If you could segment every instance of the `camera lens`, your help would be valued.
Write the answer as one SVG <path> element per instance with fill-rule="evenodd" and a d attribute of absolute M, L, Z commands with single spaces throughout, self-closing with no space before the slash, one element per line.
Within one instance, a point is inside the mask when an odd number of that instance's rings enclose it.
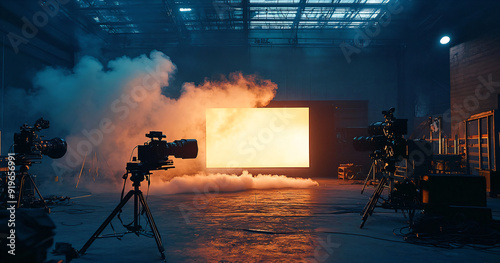
<path fill-rule="evenodd" d="M 51 158 L 56 159 L 60 158 L 64 156 L 67 150 L 67 145 L 66 141 L 60 138 L 53 138 L 53 139 L 45 141 L 41 141 L 40 146 L 41 144 L 41 150 L 42 154 L 49 156 Z"/>

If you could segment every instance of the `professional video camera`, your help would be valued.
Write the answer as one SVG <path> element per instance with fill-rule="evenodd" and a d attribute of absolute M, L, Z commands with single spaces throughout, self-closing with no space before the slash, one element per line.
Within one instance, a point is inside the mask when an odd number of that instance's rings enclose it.
<path fill-rule="evenodd" d="M 150 141 L 138 146 L 138 154 L 137 158 L 134 157 L 133 162 L 128 162 L 126 168 L 127 172 L 123 175 L 125 181 L 130 173 L 130 179 L 133 183 L 134 189 L 129 191 L 127 195 L 123 196 L 125 185 L 122 191 L 121 201 L 110 215 L 78 252 L 82 256 L 86 251 L 97 238 L 99 238 L 102 232 L 115 216 L 120 214 L 123 206 L 134 196 L 134 221 L 124 226 L 128 231 L 126 233 L 144 234 L 145 230 L 141 226 L 139 220 L 140 214 L 145 212 L 147 217 L 148 223 L 152 231 L 152 235 L 155 239 L 157 246 L 162 258 L 165 259 L 164 248 L 162 244 L 162 240 L 146 200 L 139 188 L 142 181 L 150 178 L 151 170 L 166 170 L 174 167 L 173 161 L 167 158 L 171 155 L 177 158 L 196 158 L 198 153 L 198 147 L 196 139 L 187 139 L 177 140 L 170 143 L 162 140 L 165 136 L 162 132 L 156 131 L 151 131 L 145 136 L 151 139 Z M 142 213 L 139 207 L 142 205 Z"/>
<path fill-rule="evenodd" d="M 46 155 L 53 159 L 57 159 L 63 157 L 67 150 L 67 143 L 62 138 L 54 138 L 50 140 L 42 140 L 42 136 L 40 136 L 36 133 L 44 129 L 48 129 L 50 125 L 49 121 L 41 118 L 35 122 L 35 124 L 31 127 L 26 124 L 20 127 L 20 133 L 14 133 L 14 151 L 19 158 L 26 159 L 41 159 L 42 155 Z"/>
<path fill-rule="evenodd" d="M 24 125 L 20 127 L 20 132 L 14 134 L 14 142 L 13 147 L 14 153 L 13 157 L 16 167 L 16 175 L 14 180 L 18 180 L 15 185 L 18 194 L 17 201 L 17 207 L 38 207 L 43 206 L 48 212 L 49 210 L 44 199 L 37 186 L 33 177 L 29 172 L 30 166 L 34 163 L 39 163 L 42 155 L 46 155 L 54 159 L 60 158 L 64 156 L 67 150 L 67 143 L 62 138 L 54 138 L 50 140 L 42 140 L 43 136 L 37 135 L 41 130 L 50 128 L 50 122 L 40 117 L 33 126 Z M 1 195 L 1 199 L 5 198 L 7 186 L 4 180 L 0 180 L 0 188 L 5 189 Z M 39 195 L 39 199 L 35 197 L 35 191 Z"/>
<path fill-rule="evenodd" d="M 375 122 L 369 125 L 368 130 L 369 136 L 365 136 L 355 137 L 353 140 L 354 149 L 358 151 L 374 151 L 370 156 L 373 160 L 380 160 L 384 162 L 384 170 L 388 172 L 394 172 L 396 168 L 395 163 L 403 158 L 407 158 L 407 141 L 402 137 L 407 134 L 407 119 L 395 119 L 394 114 L 395 109 L 391 108 L 390 110 L 381 112 L 384 116 L 385 121 L 381 122 Z"/>
<path fill-rule="evenodd" d="M 375 176 L 376 171 L 380 171 L 379 183 L 372 196 L 362 212 L 363 217 L 360 227 L 362 228 L 369 215 L 371 215 L 379 198 L 383 192 L 387 183 L 389 186 L 389 197 L 383 204 L 384 207 L 402 210 L 407 210 L 410 216 L 411 222 L 420 197 L 415 182 L 419 180 L 419 176 L 423 175 L 429 171 L 432 151 L 429 143 L 424 140 L 406 140 L 403 136 L 407 134 L 407 119 L 398 119 L 394 117 L 395 108 L 391 108 L 390 110 L 381 112 L 384 116 L 385 121 L 381 122 L 376 122 L 369 125 L 368 130 L 369 136 L 354 137 L 353 141 L 353 145 L 356 151 L 373 151 L 370 155 L 373 161 L 371 171 L 373 171 Z M 396 177 L 396 164 L 406 159 L 405 175 Z M 363 190 L 367 182 L 370 175 L 367 176 Z"/>
<path fill-rule="evenodd" d="M 168 164 L 168 158 L 171 154 L 176 158 L 188 159 L 189 158 L 196 158 L 198 153 L 198 147 L 196 139 L 186 139 L 176 140 L 170 143 L 162 140 L 162 138 L 166 138 L 166 135 L 163 135 L 162 132 L 156 131 L 151 131 L 145 136 L 151 139 L 150 141 L 138 146 L 138 155 L 137 159 L 141 162 L 144 168 L 148 170 L 156 170 L 167 164 Z"/>

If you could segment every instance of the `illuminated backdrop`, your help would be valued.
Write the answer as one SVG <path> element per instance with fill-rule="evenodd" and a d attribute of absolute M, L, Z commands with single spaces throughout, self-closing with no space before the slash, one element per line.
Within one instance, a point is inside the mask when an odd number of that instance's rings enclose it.
<path fill-rule="evenodd" d="M 309 167 L 309 108 L 303 107 L 299 108 L 212 108 L 206 110 L 206 162 L 207 168 L 257 167 Z"/>

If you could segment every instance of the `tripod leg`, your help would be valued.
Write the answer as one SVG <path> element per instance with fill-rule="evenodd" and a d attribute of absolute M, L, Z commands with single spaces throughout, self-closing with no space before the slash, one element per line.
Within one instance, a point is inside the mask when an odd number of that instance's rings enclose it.
<path fill-rule="evenodd" d="M 132 190 L 128 192 L 128 193 L 125 197 L 117 206 L 104 222 L 78 252 L 81 255 L 85 254 L 86 251 L 95 240 L 102 232 L 111 221 L 127 202 L 134 194 L 134 190 Z"/>
<path fill-rule="evenodd" d="M 374 164 L 372 164 L 368 174 L 364 182 L 363 189 L 362 187 L 361 193 L 362 195 L 366 187 L 368 181 L 370 177 L 371 172 L 372 174 L 372 169 L 375 174 L 374 168 Z"/>
<path fill-rule="evenodd" d="M 164 248 L 162 244 L 162 242 L 161 237 L 157 228 L 150 210 L 148 205 L 142 193 L 143 192 L 139 192 L 139 199 L 142 205 L 145 209 L 148 220 L 154 235 L 155 240 L 157 244 L 159 252 L 160 252 L 162 259 L 165 259 Z"/>
<path fill-rule="evenodd" d="M 409 212 L 409 224 L 410 228 L 413 228 L 414 218 L 415 213 L 415 209 L 414 208 L 410 208 L 408 214 Z"/>
<path fill-rule="evenodd" d="M 387 179 L 388 178 L 384 177 L 380 180 L 379 184 L 376 189 L 363 211 L 362 224 L 361 222 L 360 228 L 363 228 L 364 225 L 369 216 L 372 214 L 375 207 L 381 194 L 382 194 Z"/>
<path fill-rule="evenodd" d="M 381 188 L 382 182 L 383 184 L 382 180 L 384 180 L 384 178 L 382 178 L 381 181 L 377 187 L 376 187 L 374 192 L 370 198 L 368 203 L 366 204 L 364 208 L 360 214 L 363 215 L 368 211 L 372 209 L 371 208 L 373 205 L 373 201 L 378 201 L 373 197 L 376 197 L 379 193 L 380 192 L 381 194 L 381 189 L 383 189 L 383 187 Z"/>
<path fill-rule="evenodd" d="M 364 228 L 363 227 L 366 222 L 366 221 L 371 214 L 375 207 L 378 200 L 377 191 L 378 193 L 378 187 L 375 193 L 374 191 L 374 193 L 365 207 L 362 214 L 362 222 L 360 226 L 360 228 Z"/>
<path fill-rule="evenodd" d="M 33 179 L 30 175 L 27 175 L 28 178 L 31 182 L 35 190 L 38 194 L 43 203 L 44 206 L 47 212 L 50 213 L 50 210 L 47 205 L 46 202 L 43 197 L 38 188 Z"/>
<path fill-rule="evenodd" d="M 23 189 L 25 181 L 25 175 L 22 175 L 19 189 L 19 194 L 17 204 L 17 208 L 20 208 L 21 200 L 23 192 Z"/>
<path fill-rule="evenodd" d="M 377 203 L 378 203 L 378 200 L 382 194 L 383 193 L 386 181 L 384 177 L 381 181 L 382 185 L 381 183 L 377 189 L 377 191 L 375 194 L 373 199 L 374 201 L 370 207 L 369 211 L 368 211 L 370 216 L 371 216 Z"/>

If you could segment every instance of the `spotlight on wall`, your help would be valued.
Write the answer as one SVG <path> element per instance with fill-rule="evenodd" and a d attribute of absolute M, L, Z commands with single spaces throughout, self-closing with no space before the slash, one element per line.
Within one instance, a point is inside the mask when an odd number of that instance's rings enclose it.
<path fill-rule="evenodd" d="M 450 41 L 450 37 L 448 36 L 443 36 L 440 40 L 440 44 L 445 45 L 449 43 Z"/>
<path fill-rule="evenodd" d="M 179 11 L 182 12 L 189 12 L 193 10 L 190 8 L 180 8 Z"/>

